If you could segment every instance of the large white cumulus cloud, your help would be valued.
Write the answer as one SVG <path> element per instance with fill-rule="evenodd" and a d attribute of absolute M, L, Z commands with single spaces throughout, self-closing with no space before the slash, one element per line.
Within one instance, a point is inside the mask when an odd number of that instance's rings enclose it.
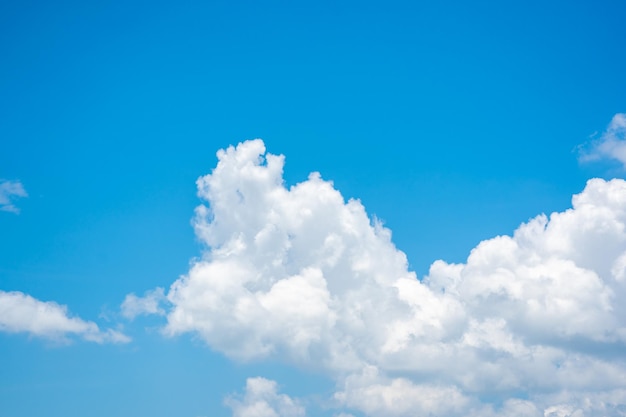
<path fill-rule="evenodd" d="M 392 245 L 389 231 L 378 225 L 372 225 L 359 201 L 345 202 L 340 193 L 314 173 L 306 181 L 286 190 L 282 180 L 283 157 L 268 154 L 264 159 L 265 147 L 259 139 L 217 153 L 220 161 L 213 173 L 198 180 L 199 195 L 210 203 L 210 208 L 199 206 L 195 223 L 198 236 L 210 247 L 204 259 L 196 263 L 188 274 L 173 285 L 167 297 L 174 307 L 168 317 L 167 331 L 173 334 L 188 331 L 196 331 L 212 346 L 233 357 L 248 359 L 280 354 L 304 364 L 314 361 L 332 370 L 344 368 L 356 369 L 362 366 L 364 357 L 375 356 L 387 342 L 389 318 L 410 316 L 413 308 L 407 303 L 398 303 L 399 286 L 405 285 L 418 292 L 425 290 L 407 269 L 406 256 Z M 427 313 L 436 310 L 452 320 L 461 307 L 449 306 L 427 291 L 430 303 Z M 424 327 L 439 326 L 440 316 L 432 318 L 433 323 L 423 323 Z"/>
<path fill-rule="evenodd" d="M 218 152 L 219 163 L 212 173 L 198 180 L 198 193 L 209 205 L 197 207 L 194 223 L 198 237 L 208 246 L 202 258 L 169 289 L 166 334 L 192 332 L 229 357 L 245 360 L 274 356 L 302 367 L 321 369 L 337 381 L 336 404 L 374 416 L 459 415 L 573 416 L 578 415 L 624 415 L 626 366 L 622 353 L 626 343 L 626 308 L 622 301 L 626 293 L 626 181 L 591 179 L 582 193 L 573 197 L 573 208 L 549 216 L 541 215 L 520 226 L 512 236 L 501 236 L 479 243 L 464 264 L 433 263 L 428 276 L 421 281 L 408 269 L 406 256 L 393 245 L 390 231 L 369 218 L 359 200 L 345 201 L 332 184 L 314 173 L 305 181 L 286 189 L 282 175 L 284 157 L 266 154 L 263 142 L 255 139 Z"/>
<path fill-rule="evenodd" d="M 528 339 L 547 343 L 562 340 L 582 339 L 592 342 L 624 342 L 626 335 L 623 305 L 620 301 L 626 293 L 624 274 L 626 251 L 626 183 L 622 180 L 605 181 L 600 179 L 589 180 L 584 192 L 573 197 L 573 208 L 550 216 L 541 215 L 520 227 L 512 237 L 502 236 L 483 242 L 471 252 L 466 264 L 450 265 L 440 261 L 432 265 L 428 280 L 431 288 L 451 293 L 466 303 L 474 318 L 496 317 L 505 319 L 509 328 Z"/>

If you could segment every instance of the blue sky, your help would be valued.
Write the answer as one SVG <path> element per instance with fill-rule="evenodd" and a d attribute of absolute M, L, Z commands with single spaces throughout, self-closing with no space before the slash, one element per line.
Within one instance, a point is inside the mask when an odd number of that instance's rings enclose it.
<path fill-rule="evenodd" d="M 365 250 L 337 231 L 347 251 L 379 250 L 393 258 L 403 251 L 409 266 L 372 266 L 364 276 L 396 277 L 400 269 L 434 285 L 446 280 L 428 269 L 437 260 L 468 265 L 458 279 L 489 293 L 480 277 L 497 281 L 486 266 L 474 267 L 467 257 L 481 241 L 512 234 L 523 223 L 542 213 L 565 212 L 590 178 L 623 178 L 623 156 L 626 58 L 622 52 L 626 31 L 622 2 L 531 2 L 495 5 L 490 2 L 340 2 L 125 2 L 94 5 L 77 2 L 0 3 L 0 274 L 0 312 L 0 415 L 12 416 L 51 415 L 250 416 L 255 391 L 281 416 L 310 415 L 404 415 L 402 407 L 391 410 L 363 403 L 356 387 L 390 387 L 415 399 L 429 373 L 417 365 L 398 370 L 390 356 L 377 356 L 353 345 L 359 365 L 348 371 L 324 362 L 337 343 L 358 338 L 342 320 L 349 305 L 333 288 L 349 275 L 321 268 L 333 301 L 342 305 L 329 327 L 307 327 L 317 316 L 290 323 L 279 318 L 292 313 L 288 299 L 274 305 L 270 286 L 259 300 L 268 323 L 239 322 L 229 303 L 219 309 L 190 307 L 195 301 L 168 288 L 195 265 L 208 267 L 226 256 L 231 268 L 220 274 L 230 283 L 240 267 L 274 280 L 298 276 L 303 305 L 319 282 L 310 268 L 330 263 L 331 254 L 312 260 L 292 254 L 284 275 L 264 269 L 282 251 L 269 244 L 260 252 L 223 255 L 197 227 L 211 218 L 193 217 L 196 206 L 226 206 L 211 232 L 223 247 L 256 230 L 257 215 L 269 204 L 290 220 L 289 207 L 315 207 L 326 184 L 307 180 L 310 172 L 319 172 L 345 199 L 358 198 L 371 219 L 378 218 L 393 233 L 391 243 L 358 222 L 358 242 L 373 241 Z M 467 366 L 475 385 L 449 377 L 431 380 L 450 398 L 450 388 L 458 390 L 464 412 L 489 406 L 502 414 L 507 400 L 531 401 L 540 413 L 563 404 L 576 411 L 563 392 L 622 398 L 609 383 L 582 382 L 578 388 L 540 387 L 530 378 L 495 393 L 481 387 L 483 364 Z M 494 334 L 500 323 L 527 348 L 550 347 L 583 360 L 580 349 L 603 352 L 624 347 L 620 321 L 601 338 L 590 328 L 553 316 L 556 342 L 525 321 L 500 310 L 488 313 L 464 309 L 467 329 L 480 322 Z M 211 190 L 275 187 L 243 176 L 235 148 L 222 159 L 224 174 L 218 174 L 216 151 L 260 137 L 268 154 L 285 156 L 284 174 L 272 178 L 289 186 L 302 183 L 319 190 L 241 205 Z M 604 250 L 616 269 L 624 237 L 559 234 L 541 241 L 569 241 L 577 255 L 537 250 L 546 269 L 555 257 L 597 274 L 608 288 L 577 286 L 604 302 L 624 290 L 585 260 Z M 293 244 L 318 255 L 314 230 L 343 230 L 333 216 L 351 216 L 336 201 L 321 211 L 312 230 L 279 219 L 273 225 L 286 234 L 303 233 Z M 297 348 L 277 335 L 298 328 L 320 337 L 308 361 L 297 357 Z M 162 287 L 166 296 L 136 299 L 153 302 L 152 314 L 135 317 L 121 307 L 128 294 L 142 295 Z M 589 373 L 610 365 L 626 376 L 623 359 L 589 352 Z M 555 220 L 554 230 L 598 230 L 598 223 L 583 223 L 582 216 Z M 473 305 L 467 292 L 449 284 L 448 291 L 461 293 L 458 299 L 436 298 L 446 312 L 457 311 L 446 302 Z M 615 183 L 603 182 L 586 189 L 584 196 L 622 195 Z M 589 307 L 595 303 L 576 298 L 582 316 L 612 322 Z M 212 327 L 186 327 L 174 318 L 176 310 Z M 390 322 L 420 327 L 390 307 Z M 373 293 L 356 291 L 365 303 L 386 302 Z M 410 349 L 432 346 L 410 332 Z M 261 356 L 254 334 L 276 351 Z M 204 192 L 196 187 L 197 178 L 213 173 Z M 254 166 L 261 142 L 248 142 Z M 37 316 L 38 301 L 57 303 Z M 440 336 L 466 341 L 475 335 L 468 330 L 460 336 Z M 393 381 L 407 381 L 419 388 L 403 390 Z M 437 316 L 443 329 L 458 322 Z M 249 341 L 255 353 L 236 353 Z M 515 278 L 526 283 L 520 269 L 510 268 Z M 46 322 L 46 331 L 32 327 L 37 319 Z M 180 284 L 196 292 L 192 278 Z M 236 304 L 243 299 L 215 294 Z M 267 164 L 250 171 L 262 176 Z M 137 312 L 151 310 L 137 301 Z M 224 335 L 233 330 L 237 344 Z M 546 276 L 562 277 L 554 268 Z"/>

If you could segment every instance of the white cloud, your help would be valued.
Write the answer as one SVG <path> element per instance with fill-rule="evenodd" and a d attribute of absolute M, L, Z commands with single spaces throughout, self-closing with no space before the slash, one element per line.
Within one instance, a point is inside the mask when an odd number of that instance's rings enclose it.
<path fill-rule="evenodd" d="M 606 130 L 598 139 L 593 141 L 588 149 L 582 148 L 579 159 L 583 162 L 593 161 L 603 159 L 613 159 L 618 161 L 626 168 L 626 113 L 618 113 L 613 118 Z"/>
<path fill-rule="evenodd" d="M 426 415 L 540 415 L 569 407 L 576 411 L 578 395 L 593 393 L 597 399 L 626 385 L 626 364 L 620 355 L 626 344 L 626 268 L 626 181 L 591 179 L 582 193 L 573 197 L 571 210 L 540 216 L 520 226 L 512 236 L 499 236 L 480 243 L 463 264 L 433 263 L 428 276 L 421 281 L 408 268 L 406 256 L 393 245 L 390 231 L 369 218 L 359 200 L 345 201 L 332 184 L 313 174 L 303 182 L 286 189 L 282 177 L 284 157 L 266 154 L 263 142 L 256 139 L 218 152 L 219 163 L 211 174 L 198 179 L 198 195 L 209 204 L 197 207 L 194 223 L 198 237 L 208 246 L 202 258 L 193 264 L 188 274 L 175 281 L 167 295 L 170 304 L 165 332 L 170 335 L 192 332 L 229 357 L 244 360 L 272 357 L 303 367 L 325 372 L 337 382 L 336 400 L 349 412 L 355 410 L 373 416 L 410 416 L 417 410 Z M 606 415 L 619 415 L 619 408 L 607 408 Z M 572 394 L 567 400 L 555 397 L 561 391 Z"/>
<path fill-rule="evenodd" d="M 110 329 L 103 331 L 95 323 L 75 317 L 68 316 L 67 307 L 53 302 L 43 302 L 21 292 L 6 292 L 0 290 L 0 331 L 11 333 L 27 333 L 31 335 L 56 341 L 68 342 L 68 336 L 73 335 L 80 337 L 88 341 L 99 343 L 126 343 L 131 340 L 120 332 Z"/>
<path fill-rule="evenodd" d="M 432 290 L 442 289 L 462 300 L 475 319 L 494 318 L 504 319 L 511 331 L 533 341 L 549 344 L 558 340 L 566 341 L 578 338 L 594 342 L 624 342 L 626 338 L 626 321 L 621 313 L 623 309 L 618 301 L 626 292 L 621 280 L 623 257 L 626 250 L 626 182 L 619 180 L 606 181 L 595 179 L 589 181 L 583 193 L 573 197 L 573 208 L 550 216 L 541 215 L 518 228 L 512 237 L 502 236 L 482 242 L 471 253 L 465 265 L 450 265 L 438 260 L 432 267 L 427 281 Z"/>
<path fill-rule="evenodd" d="M 241 396 L 232 396 L 227 398 L 225 402 L 227 406 L 231 408 L 233 417 L 304 417 L 306 413 L 304 408 L 298 401 L 291 398 L 287 395 L 278 393 L 277 382 L 259 377 L 247 379 L 245 395 Z"/>
<path fill-rule="evenodd" d="M 545 403 L 554 404 L 547 407 L 544 413 L 544 417 L 571 417 L 594 416 L 622 416 L 626 415 L 626 389 L 616 389 L 602 392 L 578 392 L 574 393 L 565 391 L 555 394 L 545 398 L 540 398 L 537 400 Z"/>
<path fill-rule="evenodd" d="M 163 288 L 158 287 L 153 290 L 146 291 L 143 297 L 139 297 L 132 293 L 127 295 L 126 296 L 121 306 L 121 312 L 124 317 L 130 320 L 132 320 L 139 315 L 149 315 L 153 314 L 160 315 L 165 315 L 165 311 L 160 304 L 165 301 L 165 297 Z"/>
<path fill-rule="evenodd" d="M 20 212 L 19 208 L 14 205 L 14 201 L 16 198 L 25 197 L 28 195 L 20 181 L 14 180 L 8 180 L 0 179 L 0 211 L 4 211 L 16 213 L 16 214 Z"/>
<path fill-rule="evenodd" d="M 341 404 L 350 408 L 360 409 L 368 415 L 394 416 L 419 415 L 457 415 L 465 412 L 471 402 L 458 388 L 451 386 L 436 386 L 428 384 L 416 384 L 405 378 L 390 379 L 381 377 L 376 368 L 370 366 L 365 368 L 362 374 L 352 375 L 345 379 L 343 390 L 336 393 L 335 397 Z"/>

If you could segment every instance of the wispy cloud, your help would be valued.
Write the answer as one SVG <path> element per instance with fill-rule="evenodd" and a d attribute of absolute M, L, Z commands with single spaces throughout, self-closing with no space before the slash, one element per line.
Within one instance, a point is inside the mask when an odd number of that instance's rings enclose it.
<path fill-rule="evenodd" d="M 20 212 L 19 208 L 15 206 L 14 202 L 17 198 L 24 197 L 28 196 L 21 182 L 17 180 L 10 180 L 0 179 L 0 211 L 4 211 L 16 213 L 16 214 Z"/>
<path fill-rule="evenodd" d="M 131 320 L 140 315 L 165 315 L 165 311 L 160 304 L 166 301 L 163 288 L 157 288 L 153 290 L 146 291 L 143 297 L 139 297 L 131 293 L 126 296 L 121 306 L 121 312 L 124 317 Z"/>
<path fill-rule="evenodd" d="M 69 317 L 67 307 L 50 301 L 46 302 L 38 300 L 27 294 L 15 291 L 7 292 L 0 290 L 0 331 L 11 333 L 27 333 L 33 336 L 59 342 L 68 342 L 71 335 L 77 336 L 85 340 L 100 343 L 126 343 L 131 340 L 125 335 L 113 329 L 101 330 L 95 322 L 85 321 L 78 317 Z"/>
<path fill-rule="evenodd" d="M 571 210 L 536 217 L 509 235 L 486 240 L 473 249 L 465 263 L 453 264 L 435 261 L 422 281 L 408 268 L 407 256 L 393 245 L 390 231 L 369 217 L 360 201 L 346 201 L 333 185 L 316 174 L 287 189 L 283 181 L 284 157 L 266 154 L 263 142 L 255 139 L 219 152 L 217 168 L 197 181 L 199 196 L 209 203 L 196 208 L 196 235 L 208 246 L 203 258 L 194 262 L 188 274 L 175 281 L 169 290 L 166 334 L 195 333 L 216 350 L 238 360 L 275 359 L 327 374 L 336 381 L 337 391 L 331 400 L 343 407 L 339 412 L 359 412 L 371 416 L 410 416 L 416 413 L 454 416 L 557 415 L 566 409 L 579 414 L 612 414 L 625 396 L 626 363 L 614 355 L 626 346 L 626 305 L 620 301 L 626 297 L 626 181 L 592 179 L 581 193 L 573 197 Z"/>
<path fill-rule="evenodd" d="M 589 144 L 580 148 L 579 160 L 582 162 L 587 162 L 605 159 L 611 159 L 620 162 L 626 169 L 626 113 L 618 113 L 612 119 L 606 130 L 598 139 L 594 140 Z"/>

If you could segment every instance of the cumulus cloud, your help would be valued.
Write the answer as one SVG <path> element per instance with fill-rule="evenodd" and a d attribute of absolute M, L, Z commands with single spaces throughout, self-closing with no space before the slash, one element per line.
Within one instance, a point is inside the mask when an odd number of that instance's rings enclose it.
<path fill-rule="evenodd" d="M 165 315 L 165 310 L 161 307 L 161 303 L 165 301 L 165 297 L 163 288 L 158 287 L 153 290 L 146 291 L 143 297 L 139 297 L 131 293 L 126 296 L 121 306 L 121 312 L 124 317 L 130 320 L 132 320 L 140 315 Z"/>
<path fill-rule="evenodd" d="M 117 331 L 110 329 L 103 331 L 93 322 L 83 320 L 77 317 L 69 317 L 67 307 L 53 302 L 43 302 L 21 292 L 6 292 L 0 290 L 0 331 L 11 333 L 27 333 L 33 336 L 44 338 L 55 341 L 67 342 L 72 334 L 85 340 L 100 343 L 126 343 L 131 340 L 125 335 Z"/>
<path fill-rule="evenodd" d="M 547 407 L 544 412 L 544 417 L 571 417 L 594 416 L 622 416 L 626 415 L 626 389 L 616 389 L 602 392 L 581 392 L 575 393 L 564 391 L 539 400 L 545 403 L 555 404 Z"/>
<path fill-rule="evenodd" d="M 398 378 L 392 379 L 381 377 L 377 369 L 372 366 L 367 366 L 361 374 L 352 375 L 345 379 L 343 391 L 336 392 L 335 397 L 342 405 L 352 408 L 360 409 L 368 415 L 402 416 L 411 415 L 456 415 L 467 410 L 470 401 L 458 388 L 451 386 L 439 386 L 428 384 L 416 384 L 406 378 Z"/>
<path fill-rule="evenodd" d="M 27 197 L 27 194 L 21 182 L 21 181 L 0 179 L 0 211 L 4 211 L 16 213 L 16 214 L 20 212 L 19 208 L 14 205 L 14 200 L 21 197 Z"/>
<path fill-rule="evenodd" d="M 611 159 L 616 160 L 626 167 L 626 113 L 618 113 L 613 118 L 606 130 L 597 140 L 592 141 L 589 147 L 581 149 L 580 160 L 583 162 L 593 161 L 603 159 Z"/>
<path fill-rule="evenodd" d="M 305 417 L 305 409 L 298 401 L 293 399 L 287 395 L 278 393 L 277 382 L 260 377 L 247 379 L 245 392 L 243 396 L 232 396 L 227 398 L 225 402 L 227 406 L 231 408 L 233 417 Z"/>
<path fill-rule="evenodd" d="M 263 142 L 255 139 L 218 152 L 217 168 L 197 181 L 199 196 L 209 204 L 197 207 L 193 225 L 200 240 L 207 245 L 202 257 L 194 262 L 189 272 L 174 282 L 168 292 L 166 334 L 195 333 L 211 347 L 238 361 L 276 358 L 303 368 L 323 371 L 337 382 L 335 401 L 345 413 L 356 411 L 372 416 L 448 415 L 507 416 L 575 415 L 578 409 L 586 415 L 620 415 L 621 387 L 626 386 L 626 363 L 621 354 L 626 344 L 626 305 L 620 301 L 626 296 L 626 181 L 591 179 L 581 193 L 573 197 L 571 209 L 537 217 L 522 225 L 510 236 L 499 236 L 480 243 L 462 265 L 436 261 L 421 281 L 408 268 L 406 256 L 394 246 L 389 229 L 369 217 L 359 200 L 345 200 L 330 182 L 313 173 L 307 180 L 287 188 L 282 178 L 284 157 L 266 153 Z"/>

